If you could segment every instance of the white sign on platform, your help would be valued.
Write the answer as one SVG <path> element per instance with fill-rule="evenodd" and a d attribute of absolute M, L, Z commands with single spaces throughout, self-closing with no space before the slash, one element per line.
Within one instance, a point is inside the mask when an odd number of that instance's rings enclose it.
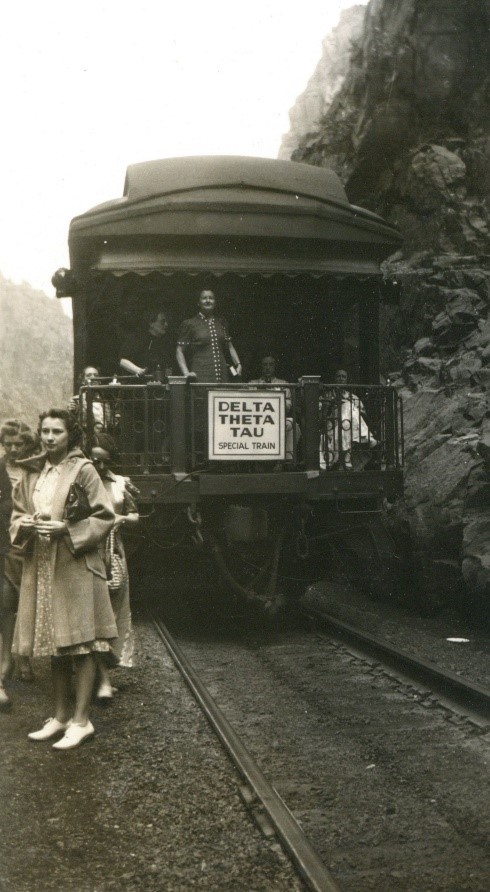
<path fill-rule="evenodd" d="M 241 391 L 208 391 L 209 460 L 265 460 L 272 459 L 276 461 L 285 459 L 285 392 L 254 390 L 249 392 Z"/>

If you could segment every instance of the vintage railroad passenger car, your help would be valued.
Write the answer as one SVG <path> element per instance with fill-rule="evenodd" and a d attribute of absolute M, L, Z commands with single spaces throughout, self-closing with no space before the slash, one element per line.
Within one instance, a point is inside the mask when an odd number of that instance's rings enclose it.
<path fill-rule="evenodd" d="M 59 270 L 52 279 L 60 296 L 72 296 L 75 343 L 75 378 L 89 364 L 101 369 L 101 380 L 81 390 L 88 444 L 94 431 L 94 402 L 120 447 L 122 472 L 130 475 L 152 513 L 152 534 L 165 549 L 175 540 L 184 550 L 191 542 L 203 546 L 230 591 L 274 606 L 276 594 L 287 587 L 280 575 L 299 578 L 291 569 L 292 559 L 313 566 L 313 555 L 324 555 L 328 544 L 343 538 L 354 548 L 366 529 L 378 557 L 391 549 L 380 518 L 384 499 L 394 500 L 402 491 L 403 439 L 401 405 L 394 388 L 379 384 L 379 304 L 386 288 L 379 264 L 400 246 L 399 232 L 373 213 L 351 205 L 337 176 L 331 171 L 298 163 L 255 158 L 218 156 L 165 159 L 129 166 L 123 195 L 72 219 L 69 234 L 71 270 Z M 167 314 L 173 353 L 181 321 L 195 314 L 199 291 L 206 287 L 216 292 L 219 314 L 226 319 L 243 365 L 243 378 L 231 384 L 193 383 L 180 375 L 175 361 L 172 376 L 124 377 L 119 366 L 122 345 L 160 309 Z M 245 383 L 260 374 L 260 358 L 269 354 L 276 358 L 278 375 L 288 381 L 288 388 Z M 349 384 L 334 383 L 338 368 L 347 370 Z M 285 452 L 285 428 L 289 424 L 291 446 Z"/>

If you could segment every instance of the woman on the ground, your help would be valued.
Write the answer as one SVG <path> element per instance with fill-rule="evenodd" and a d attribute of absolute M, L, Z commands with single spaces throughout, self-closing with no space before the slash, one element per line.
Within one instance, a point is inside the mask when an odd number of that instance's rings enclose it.
<path fill-rule="evenodd" d="M 95 468 L 79 449 L 81 431 L 73 414 L 63 409 L 51 409 L 40 416 L 39 430 L 43 452 L 19 463 L 23 467 L 22 477 L 14 492 L 11 531 L 12 542 L 23 548 L 24 562 L 13 648 L 14 655 L 33 657 L 50 656 L 56 710 L 41 729 L 28 735 L 31 740 L 42 741 L 64 734 L 52 747 L 57 750 L 69 750 L 95 734 L 89 713 L 96 671 L 95 652 L 110 652 L 111 641 L 118 635 L 110 600 L 103 557 L 99 547 L 106 539 L 114 522 L 114 512 Z M 75 669 L 75 710 L 71 710 L 71 688 L 73 665 Z"/>
<path fill-rule="evenodd" d="M 215 316 L 216 299 L 213 290 L 203 289 L 199 295 L 198 314 L 194 317 L 183 322 L 177 345 L 176 356 L 177 362 L 182 374 L 201 383 L 229 382 L 230 378 L 229 368 L 225 352 L 227 350 L 236 375 L 241 375 L 242 369 L 238 355 L 233 345 L 225 321 Z"/>
<path fill-rule="evenodd" d="M 8 530 L 12 504 L 11 499 L 12 485 L 5 466 L 5 461 L 3 457 L 0 461 L 0 584 L 3 588 L 5 559 L 8 552 L 9 546 Z M 4 678 L 8 673 L 8 661 L 4 663 L 3 654 L 3 631 L 0 631 L 0 664 L 1 668 L 0 683 L 0 711 L 4 711 L 10 708 L 11 704 L 10 700 L 4 686 Z M 0 604 L 0 630 L 3 630 L 4 622 L 4 614 L 3 599 L 0 592 L 1 603 Z"/>
<path fill-rule="evenodd" d="M 22 473 L 17 461 L 30 455 L 37 450 L 38 440 L 26 423 L 11 418 L 0 427 L 0 441 L 5 453 L 0 460 L 0 531 L 2 559 L 3 566 L 0 575 L 0 708 L 8 708 L 11 704 L 3 684 L 12 675 L 13 663 L 11 652 L 13 633 L 19 597 L 19 592 L 22 573 L 22 557 L 18 550 L 11 546 L 8 532 L 12 508 L 12 490 L 19 480 Z M 17 661 L 17 671 L 21 680 L 29 682 L 33 680 L 32 669 L 28 658 L 22 658 Z"/>
<path fill-rule="evenodd" d="M 128 488 L 130 481 L 110 470 L 118 458 L 117 448 L 114 439 L 104 432 L 95 435 L 94 444 L 91 451 L 91 457 L 115 512 L 115 523 L 108 542 L 106 563 L 110 564 L 110 538 L 113 537 L 113 547 L 122 560 L 122 581 L 118 589 L 110 591 L 112 606 L 117 625 L 118 639 L 113 644 L 113 650 L 120 667 L 131 668 L 133 664 L 134 640 L 131 618 L 129 580 L 125 552 L 121 534 L 123 526 L 131 527 L 137 524 L 139 520 L 137 505 Z M 98 654 L 97 659 L 99 674 L 99 682 L 97 692 L 98 699 L 103 700 L 112 699 L 113 690 L 107 664 L 103 654 Z"/>

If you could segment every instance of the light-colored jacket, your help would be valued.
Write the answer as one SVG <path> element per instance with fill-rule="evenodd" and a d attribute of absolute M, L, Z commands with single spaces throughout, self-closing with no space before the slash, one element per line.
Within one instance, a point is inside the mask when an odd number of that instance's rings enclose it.
<path fill-rule="evenodd" d="M 52 540 L 50 552 L 51 566 L 52 604 L 55 646 L 59 648 L 93 641 L 97 639 L 112 639 L 118 637 L 108 589 L 104 561 L 99 546 L 104 542 L 114 523 L 114 514 L 112 506 L 97 472 L 79 449 L 71 451 L 62 466 L 52 508 L 51 519 L 62 520 L 70 486 L 76 480 L 84 489 L 91 511 L 90 517 L 76 521 L 66 521 L 68 530 L 66 534 Z M 41 455 L 18 463 L 23 469 L 21 479 L 13 492 L 13 508 L 10 531 L 11 541 L 23 550 L 24 562 L 13 648 L 14 653 L 28 656 L 32 654 L 35 625 L 37 589 L 37 564 L 35 548 L 35 534 L 23 530 L 21 526 L 22 516 L 34 514 L 33 491 L 47 456 Z"/>

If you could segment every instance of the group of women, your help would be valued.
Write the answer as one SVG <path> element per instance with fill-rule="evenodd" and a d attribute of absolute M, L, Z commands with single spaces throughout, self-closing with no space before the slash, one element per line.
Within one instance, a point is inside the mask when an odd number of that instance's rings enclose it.
<path fill-rule="evenodd" d="M 182 323 L 174 355 L 167 337 L 168 323 L 164 312 L 159 311 L 144 330 L 136 334 L 131 334 L 121 346 L 121 354 L 120 365 L 124 372 L 140 376 L 149 375 L 160 381 L 171 373 L 176 361 L 180 373 L 190 380 L 196 380 L 202 383 L 228 382 L 230 375 L 241 375 L 242 370 L 241 363 L 228 331 L 227 323 L 221 318 L 215 315 L 216 299 L 213 290 L 205 289 L 200 292 L 198 303 L 198 311 L 196 315 Z"/>
<path fill-rule="evenodd" d="M 33 658 L 50 656 L 54 695 L 54 712 L 41 728 L 27 735 L 34 741 L 54 740 L 53 749 L 70 750 L 95 734 L 89 712 L 94 693 L 109 699 L 113 693 L 108 670 L 113 665 L 132 666 L 133 646 L 127 568 L 121 536 L 122 525 L 138 523 L 137 508 L 126 479 L 112 472 L 111 466 L 116 456 L 114 443 L 107 433 L 96 434 L 89 459 L 81 450 L 82 431 L 75 414 L 69 410 L 51 409 L 40 416 L 39 433 L 41 451 L 15 460 L 18 479 L 14 480 L 10 526 L 12 549 L 21 568 L 18 605 L 11 654 L 25 666 Z M 2 620 L 2 670 L 4 678 L 8 678 L 10 667 L 6 624 Z M 1 681 L 0 709 L 11 705 Z M 115 554 L 118 558 L 118 578 L 114 578 Z"/>
<path fill-rule="evenodd" d="M 68 409 L 51 409 L 40 416 L 39 448 L 33 435 L 27 443 L 28 427 L 14 421 L 2 440 L 5 456 L 0 465 L 2 552 L 5 556 L 0 635 L 0 710 L 12 706 L 4 684 L 11 675 L 14 659 L 21 678 L 32 679 L 31 659 L 50 656 L 54 695 L 53 715 L 27 736 L 33 741 L 53 741 L 54 750 L 71 750 L 95 734 L 89 715 L 95 690 L 100 698 L 109 699 L 114 694 L 108 669 L 113 665 L 132 666 L 133 646 L 127 567 L 121 535 L 123 524 L 134 525 L 140 520 L 129 481 L 111 470 L 116 457 L 116 445 L 104 428 L 103 414 L 96 420 L 90 457 L 81 450 L 82 434 L 76 397 Z M 207 288 L 200 293 L 197 315 L 183 323 L 176 351 L 176 360 L 182 375 L 204 382 L 228 381 L 231 373 L 241 375 L 241 364 L 223 320 L 215 316 L 215 295 Z M 152 362 L 156 339 L 165 335 L 166 327 L 150 325 L 144 347 Z M 89 383 L 100 374 L 95 367 L 86 368 L 83 383 Z M 10 520 L 10 542 L 4 538 Z M 149 371 L 133 365 L 136 373 Z"/>

